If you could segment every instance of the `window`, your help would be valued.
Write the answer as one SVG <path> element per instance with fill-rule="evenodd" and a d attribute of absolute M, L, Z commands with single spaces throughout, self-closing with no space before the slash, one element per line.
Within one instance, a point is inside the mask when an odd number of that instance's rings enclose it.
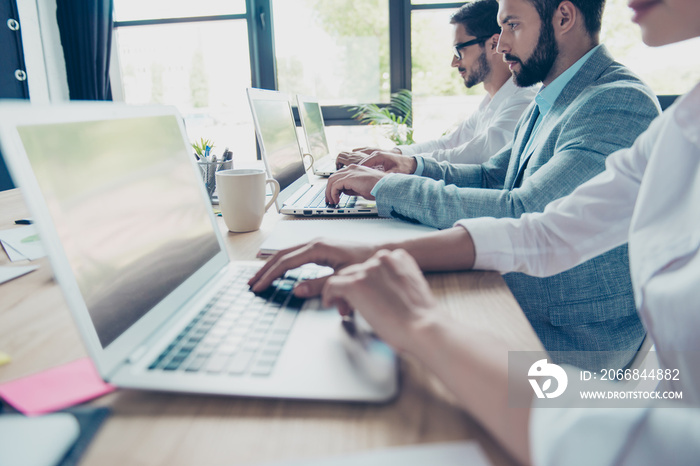
<path fill-rule="evenodd" d="M 390 93 L 388 0 L 346 0 L 330 2 L 326 0 L 273 0 L 274 32 L 278 87 L 285 92 L 317 96 L 321 105 L 341 105 L 374 102 L 388 102 Z"/>
<path fill-rule="evenodd" d="M 627 5 L 627 0 L 608 0 L 603 19 L 603 26 L 601 34 L 601 42 L 606 45 L 616 60 L 624 64 L 641 77 L 653 90 L 658 95 L 676 95 L 686 93 L 700 80 L 700 56 L 697 52 L 700 48 L 700 37 L 690 40 L 662 47 L 648 47 L 642 43 L 640 28 L 630 21 L 631 13 Z"/>
<path fill-rule="evenodd" d="M 485 90 L 481 84 L 470 89 L 466 89 L 463 81 L 456 69 L 451 67 L 453 54 L 452 50 L 454 27 L 449 21 L 456 8 L 434 8 L 414 9 L 411 14 L 411 44 L 414 123 L 414 137 L 418 142 L 434 139 L 451 130 L 472 113 L 476 111 L 485 94 Z"/>
<path fill-rule="evenodd" d="M 164 0 L 146 2 L 131 0 L 115 0 L 115 45 L 117 50 L 121 87 L 124 101 L 131 104 L 166 104 L 176 106 L 184 119 L 188 136 L 192 142 L 202 137 L 215 141 L 214 153 L 221 154 L 226 147 L 230 147 L 237 159 L 254 159 L 256 153 L 253 127 L 244 88 L 251 86 L 251 69 L 244 1 L 201 0 L 197 2 Z M 204 20 L 197 18 L 205 15 L 216 15 Z"/>
<path fill-rule="evenodd" d="M 184 116 L 190 138 L 209 137 L 222 151 L 228 145 L 239 159 L 255 156 L 254 130 L 244 90 L 248 86 L 273 88 L 292 93 L 316 95 L 322 103 L 331 144 L 340 150 L 365 145 L 390 145 L 375 128 L 336 125 L 356 125 L 346 106 L 361 103 L 387 103 L 391 93 L 405 87 L 413 91 L 415 138 L 420 141 L 437 138 L 476 110 L 485 92 L 482 86 L 467 90 L 451 63 L 452 27 L 449 16 L 464 3 L 433 0 L 264 0 L 115 0 L 115 62 L 113 83 L 122 85 L 124 100 L 131 103 L 163 103 L 176 105 Z M 700 80 L 700 38 L 661 48 L 643 46 L 638 27 L 631 23 L 627 0 L 607 0 L 601 39 L 615 57 L 642 77 L 657 94 L 682 94 Z"/>
<path fill-rule="evenodd" d="M 166 18 L 179 18 L 209 16 L 232 14 L 245 14 L 246 10 L 245 0 L 198 0 L 194 2 L 190 0 L 114 0 L 114 13 L 115 21 L 121 22 L 139 20 L 148 20 Z"/>

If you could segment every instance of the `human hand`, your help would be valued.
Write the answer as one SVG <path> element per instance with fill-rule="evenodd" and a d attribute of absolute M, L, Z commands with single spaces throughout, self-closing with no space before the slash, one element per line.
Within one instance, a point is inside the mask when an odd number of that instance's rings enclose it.
<path fill-rule="evenodd" d="M 379 151 L 391 152 L 392 153 L 399 154 L 403 153 L 396 147 L 395 147 L 389 150 L 385 150 L 378 147 L 359 147 L 361 148 L 356 148 L 351 152 L 357 152 L 365 154 L 365 156 L 371 155 L 373 153 Z"/>
<path fill-rule="evenodd" d="M 358 164 L 367 157 L 367 154 L 360 152 L 356 152 L 343 152 L 339 153 L 336 159 L 336 168 L 339 169 L 343 168 L 344 166 L 348 166 L 354 164 Z"/>
<path fill-rule="evenodd" d="M 415 173 L 417 166 L 416 158 L 399 155 L 391 151 L 376 151 L 360 161 L 359 165 L 366 166 L 371 168 L 380 169 L 388 173 L 394 173 L 411 174 Z"/>
<path fill-rule="evenodd" d="M 412 340 L 411 332 L 430 320 L 434 314 L 437 303 L 427 283 L 414 259 L 404 250 L 399 249 L 391 252 L 384 250 L 378 252 L 365 262 L 349 266 L 327 279 L 323 291 L 323 302 L 325 306 L 336 306 L 343 316 L 356 310 L 367 320 L 377 334 L 390 345 L 399 351 L 406 351 L 410 348 Z"/>
<path fill-rule="evenodd" d="M 338 171 L 329 177 L 326 188 L 326 203 L 335 205 L 339 203 L 341 192 L 353 196 L 360 196 L 370 200 L 375 198 L 371 195 L 371 191 L 379 180 L 385 175 L 383 172 L 373 169 L 356 165 L 351 165 Z"/>
<path fill-rule="evenodd" d="M 283 276 L 287 271 L 309 263 L 332 267 L 336 271 L 349 265 L 362 262 L 372 256 L 376 248 L 362 244 L 350 245 L 345 242 L 341 243 L 330 240 L 315 240 L 308 243 L 282 250 L 273 255 L 261 269 L 249 280 L 248 284 L 254 292 L 261 292 L 268 288 L 276 278 Z M 297 285 L 293 291 L 296 296 L 307 298 L 320 295 L 323 286 L 328 277 L 323 277 L 317 279 L 307 280 Z"/>

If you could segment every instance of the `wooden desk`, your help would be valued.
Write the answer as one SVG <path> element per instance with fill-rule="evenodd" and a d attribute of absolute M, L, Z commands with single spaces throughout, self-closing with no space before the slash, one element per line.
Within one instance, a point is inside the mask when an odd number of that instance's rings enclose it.
<path fill-rule="evenodd" d="M 92 403 L 111 406 L 113 412 L 94 439 L 81 464 L 88 465 L 195 465 L 252 464 L 268 461 L 319 457 L 391 446 L 470 439 L 478 440 L 495 465 L 512 464 L 511 460 L 469 415 L 454 407 L 436 386 L 435 380 L 422 368 L 408 361 L 402 363 L 402 388 L 398 399 L 387 405 L 292 401 L 162 393 L 122 389 Z M 0 383 L 85 356 L 85 351 L 61 293 L 54 281 L 46 258 L 33 262 L 41 266 L 39 270 L 0 286 L 0 349 L 12 355 L 12 362 L 0 368 Z M 448 313 L 473 325 L 509 329 L 504 335 L 517 350 L 541 350 L 541 345 L 501 277 L 497 273 L 468 272 L 430 275 L 430 284 Z M 259 232 L 232 234 L 220 223 L 233 257 L 241 260 L 254 258 L 260 244 L 278 221 L 290 221 L 273 212 L 268 214 Z M 0 229 L 15 227 L 13 221 L 28 215 L 19 190 L 0 192 Z M 10 263 L 4 253 L 0 253 L 0 266 Z"/>

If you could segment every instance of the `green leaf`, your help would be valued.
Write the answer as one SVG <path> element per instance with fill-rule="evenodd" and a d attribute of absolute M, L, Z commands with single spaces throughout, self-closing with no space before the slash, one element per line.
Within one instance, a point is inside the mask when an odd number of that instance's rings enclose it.
<path fill-rule="evenodd" d="M 363 104 L 349 107 L 354 113 L 352 117 L 360 122 L 371 125 L 387 126 L 387 137 L 398 145 L 414 144 L 412 122 L 412 95 L 411 91 L 405 89 L 392 94 L 390 104 L 384 107 L 380 107 L 375 104 Z"/>
<path fill-rule="evenodd" d="M 213 142 L 209 139 L 202 138 L 198 141 L 193 142 L 195 143 L 190 143 L 195 152 L 200 158 L 204 156 L 206 150 L 206 146 L 209 146 L 211 150 L 215 147 Z"/>

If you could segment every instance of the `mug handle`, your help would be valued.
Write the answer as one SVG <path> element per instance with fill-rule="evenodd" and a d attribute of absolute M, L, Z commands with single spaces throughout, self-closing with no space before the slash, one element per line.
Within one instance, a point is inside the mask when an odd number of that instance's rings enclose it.
<path fill-rule="evenodd" d="M 275 201 L 279 194 L 280 190 L 280 185 L 275 179 L 269 178 L 267 179 L 266 180 L 266 184 L 271 184 L 273 192 L 271 198 L 267 203 L 264 210 L 266 213 L 269 208 Z"/>
<path fill-rule="evenodd" d="M 302 156 L 302 159 L 303 157 L 305 164 L 308 159 L 308 166 L 305 166 L 305 171 L 311 170 L 314 164 L 314 157 L 312 154 L 308 153 L 304 153 Z"/>

